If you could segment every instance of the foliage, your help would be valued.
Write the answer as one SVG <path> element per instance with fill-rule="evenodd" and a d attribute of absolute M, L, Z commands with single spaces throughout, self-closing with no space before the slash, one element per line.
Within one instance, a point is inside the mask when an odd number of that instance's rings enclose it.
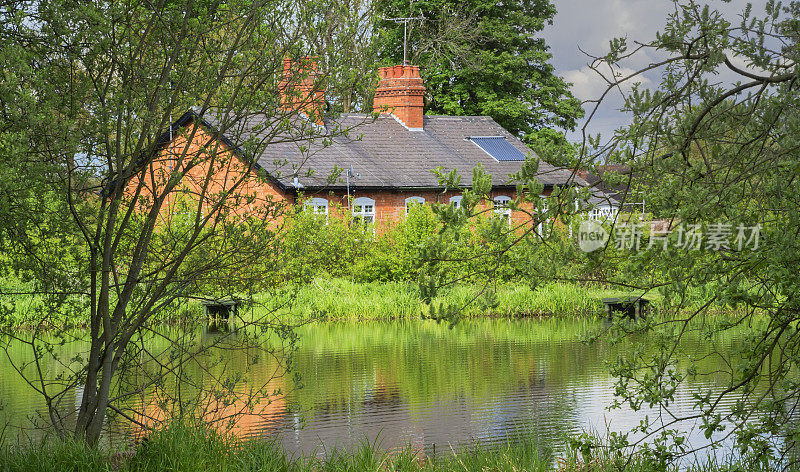
<path fill-rule="evenodd" d="M 425 19 L 410 22 L 409 45 L 411 62 L 420 66 L 427 91 L 426 113 L 451 115 L 490 116 L 506 129 L 521 137 L 528 143 L 547 142 L 565 144 L 562 129 L 573 129 L 583 113 L 579 101 L 573 98 L 566 82 L 554 73 L 548 48 L 540 34 L 545 26 L 552 23 L 556 10 L 552 2 L 545 0 L 506 2 L 495 0 L 423 0 L 410 3 L 404 0 L 378 0 L 377 9 L 383 20 L 378 23 L 380 30 L 380 52 L 384 62 L 396 64 L 403 60 L 403 25 L 387 19 L 395 17 L 421 17 Z"/>
<path fill-rule="evenodd" d="M 358 282 L 401 282 L 418 281 L 420 276 L 434 265 L 441 279 L 458 279 L 458 283 L 473 283 L 483 280 L 482 276 L 491 273 L 494 280 L 501 282 L 522 281 L 536 283 L 581 272 L 583 266 L 566 264 L 581 257 L 565 225 L 547 223 L 547 237 L 544 241 L 537 233 L 509 226 L 507 221 L 486 210 L 486 204 L 476 195 L 472 206 L 481 215 L 463 224 L 456 230 L 443 232 L 436 212 L 451 212 L 454 218 L 462 213 L 442 204 L 412 206 L 407 216 L 397 224 L 373 228 L 352 224 L 346 217 L 347 211 L 333 205 L 328 216 L 316 215 L 301 208 L 289 217 L 276 250 L 280 256 L 266 260 L 281 259 L 281 282 L 307 283 L 316 277 L 346 277 Z M 508 243 L 521 237 L 517 246 Z M 435 248 L 446 248 L 446 252 L 437 252 Z"/>
<path fill-rule="evenodd" d="M 417 284 L 408 282 L 355 282 L 342 278 L 319 277 L 296 290 L 288 290 L 283 296 L 291 299 L 291 304 L 273 293 L 255 294 L 254 299 L 257 312 L 275 310 L 274 305 L 280 306 L 279 313 L 292 319 L 305 319 L 312 317 L 333 321 L 348 320 L 379 320 L 412 319 L 430 315 L 430 306 L 463 306 L 462 315 L 467 318 L 489 316 L 527 317 L 532 316 L 567 318 L 593 318 L 604 315 L 604 307 L 600 301 L 602 297 L 617 296 L 625 292 L 574 284 L 547 283 L 533 288 L 523 283 L 498 283 L 491 291 L 494 301 L 490 303 L 481 294 L 483 288 L 479 285 L 461 284 L 441 289 L 427 304 L 422 302 Z M 469 303 L 477 298 L 478 303 Z"/>
<path fill-rule="evenodd" d="M 118 402 L 144 387 L 119 383 L 116 373 L 136 368 L 140 334 L 181 296 L 217 297 L 259 289 L 274 278 L 275 265 L 256 263 L 274 250 L 285 205 L 255 188 L 269 184 L 267 177 L 251 160 L 267 145 L 288 135 L 303 143 L 318 136 L 314 123 L 300 116 L 309 104 L 296 96 L 288 107 L 289 90 L 308 78 L 318 90 L 326 77 L 294 69 L 291 78 L 284 76 L 284 57 L 311 57 L 310 44 L 333 24 L 289 0 L 209 2 L 133 2 L 10 2 L 0 7 L 0 53 L 5 61 L 0 93 L 0 277 L 19 279 L 27 292 L 4 292 L 3 302 L 26 294 L 42 304 L 28 313 L 29 334 L 6 328 L 3 333 L 23 340 L 30 349 L 33 366 L 47 361 L 55 352 L 53 345 L 71 341 L 67 332 L 45 335 L 46 328 L 66 325 L 76 314 L 91 333 L 92 347 L 79 362 L 66 362 L 70 371 L 52 377 L 47 371 L 24 370 L 51 407 L 50 419 L 57 432 L 95 445 L 110 410 L 119 415 Z M 161 374 L 183 376 L 181 366 L 195 354 L 187 350 L 184 339 L 176 339 L 170 366 Z M 71 422 L 64 421 L 62 406 L 66 394 L 78 389 L 84 393 Z M 235 152 L 215 136 L 222 132 L 239 146 Z M 253 320 L 264 329 L 277 328 L 267 319 Z M 251 124 L 255 114 L 271 126 Z M 213 122 L 215 130 L 200 123 L 201 119 Z M 181 116 L 183 127 L 171 126 Z M 148 378 L 142 381 L 158 383 L 164 379 Z"/>
<path fill-rule="evenodd" d="M 370 248 L 373 235 L 369 228 L 353 224 L 347 219 L 339 206 L 331 206 L 331 216 L 315 214 L 303 205 L 299 205 L 286 221 L 287 230 L 282 237 L 277 251 L 280 256 L 273 258 L 281 261 L 281 282 L 307 283 L 319 274 L 329 274 L 333 276 L 341 276 L 349 273 L 348 269 L 358 258 L 363 257 Z M 269 254 L 265 259 L 270 260 L 275 255 Z"/>
<path fill-rule="evenodd" d="M 133 451 L 113 454 L 106 458 L 101 452 L 68 442 L 52 441 L 36 449 L 0 450 L 0 471 L 11 472 L 30 470 L 71 470 L 104 471 L 109 470 L 132 471 L 243 471 L 262 470 L 305 471 L 371 471 L 376 470 L 399 471 L 452 471 L 514 470 L 549 471 L 551 452 L 537 443 L 531 434 L 520 434 L 517 438 L 489 446 L 466 447 L 430 456 L 410 445 L 397 451 L 390 452 L 379 449 L 378 445 L 365 441 L 354 451 L 328 450 L 322 455 L 293 457 L 274 441 L 245 441 L 219 434 L 201 423 L 176 421 L 167 427 L 157 431 Z"/>
<path fill-rule="evenodd" d="M 711 6 L 689 0 L 676 2 L 665 27 L 654 40 L 629 43 L 624 37 L 611 41 L 609 54 L 595 58 L 591 66 L 599 73 L 621 70 L 632 55 L 653 54 L 661 58 L 640 70 L 610 77 L 608 91 L 621 90 L 639 77 L 658 74 L 661 83 L 651 89 L 633 85 L 623 108 L 632 114 L 632 122 L 605 141 L 593 137 L 581 144 L 571 168 L 589 166 L 602 160 L 630 166 L 634 191 L 643 192 L 651 213 L 670 220 L 669 248 L 648 244 L 655 235 L 644 229 L 641 248 L 627 248 L 613 242 L 601 250 L 576 258 L 584 267 L 575 278 L 591 278 L 644 294 L 659 293 L 663 298 L 664 318 L 615 324 L 607 335 L 626 337 L 633 333 L 645 336 L 660 347 L 654 351 L 632 349 L 612 365 L 618 398 L 614 406 L 659 406 L 663 414 L 635 427 L 627 434 L 609 437 L 603 445 L 611 458 L 616 451 L 630 452 L 662 471 L 699 448 L 717 448 L 721 439 L 730 440 L 744 470 L 790 469 L 796 465 L 797 409 L 800 387 L 798 380 L 800 350 L 797 303 L 800 212 L 798 180 L 798 122 L 800 70 L 797 35 L 798 5 L 768 1 L 761 12 L 748 5 L 733 24 Z M 735 353 L 715 352 L 719 365 L 682 367 L 693 355 L 676 347 L 689 332 L 707 338 L 741 325 L 751 328 Z M 675 395 L 691 377 L 715 375 L 725 387 L 720 393 L 697 392 L 695 409 L 682 415 L 673 411 Z M 587 200 L 585 191 L 566 187 L 551 194 L 547 213 L 572 225 L 571 209 Z M 705 236 L 726 226 L 732 233 L 722 247 L 709 246 L 706 238 L 697 250 L 689 246 L 679 229 L 691 225 Z M 674 428 L 681 421 L 697 421 L 709 444 L 690 444 Z M 537 196 L 534 174 L 535 161 L 529 160 L 515 179 Z M 736 244 L 738 228 L 756 228 L 760 236 L 758 247 Z M 457 231 L 466 223 L 445 211 L 437 212 L 447 231 Z M 712 313 L 722 306 L 736 317 L 731 323 L 710 323 Z M 515 238 L 497 253 L 486 255 L 496 265 L 497 256 L 522 241 Z M 455 174 L 440 174 L 441 181 L 454 189 L 458 181 Z M 618 221 L 615 226 L 630 225 L 637 221 Z M 602 106 L 604 94 L 593 105 Z M 479 182 L 474 190 L 485 193 Z"/>
<path fill-rule="evenodd" d="M 112 470 L 112 462 L 116 464 L 113 470 L 128 471 L 242 471 L 265 470 L 288 471 L 372 471 L 376 470 L 399 471 L 456 471 L 513 470 L 548 471 L 551 452 L 538 445 L 531 435 L 522 436 L 516 441 L 501 442 L 495 445 L 447 451 L 437 456 L 429 456 L 411 446 L 393 452 L 381 451 L 376 444 L 365 441 L 354 451 L 329 450 L 320 456 L 296 457 L 291 455 L 275 442 L 243 441 L 219 434 L 201 425 L 184 424 L 177 421 L 167 428 L 158 431 L 131 452 L 105 458 L 99 451 L 55 441 L 42 448 L 31 450 L 0 451 L 0 471 L 11 472 L 30 470 L 74 470 L 101 471 Z"/>
<path fill-rule="evenodd" d="M 375 6 L 373 0 L 350 0 L 324 1 L 317 0 L 300 2 L 298 7 L 306 11 L 306 17 L 321 18 L 322 27 L 311 30 L 312 35 L 308 40 L 319 61 L 320 68 L 327 72 L 325 87 L 326 106 L 332 111 L 345 113 L 356 112 L 371 113 L 374 84 L 371 79 L 376 75 L 377 64 L 375 60 L 378 46 L 374 34 Z"/>
<path fill-rule="evenodd" d="M 100 450 L 88 447 L 84 444 L 69 440 L 55 440 L 51 438 L 40 444 L 17 448 L 0 448 L 0 472 L 21 472 L 25 471 L 58 472 L 73 470 L 78 470 L 90 472 L 98 471 L 112 471 L 107 457 Z"/>
<path fill-rule="evenodd" d="M 719 394 L 697 393 L 696 411 L 706 438 L 719 434 L 730 438 L 749 471 L 792 466 L 791 448 L 796 431 L 797 372 L 796 299 L 798 245 L 794 235 L 798 227 L 797 146 L 798 62 L 796 35 L 790 26 L 796 23 L 798 9 L 769 2 L 761 13 L 748 7 L 735 25 L 710 7 L 690 2 L 677 5 L 665 28 L 646 48 L 661 51 L 667 58 L 647 70 L 659 70 L 663 77 L 656 91 L 635 88 L 625 102 L 634 117 L 632 125 L 617 132 L 613 138 L 619 151 L 610 158 L 630 166 L 648 188 L 647 198 L 654 214 L 670 215 L 683 225 L 698 224 L 707 236 L 715 223 L 729 224 L 734 233 L 725 248 L 693 250 L 677 247 L 676 233 L 667 252 L 654 249 L 628 254 L 629 264 L 646 269 L 650 276 L 636 282 L 645 289 L 658 287 L 674 312 L 681 311 L 690 292 L 700 290 L 707 300 L 738 309 L 738 318 L 721 331 L 740 323 L 753 326 L 741 347 L 742 362 L 722 367 L 728 388 Z M 700 307 L 684 319 L 663 326 L 648 325 L 641 328 L 663 346 L 658 356 L 635 354 L 615 365 L 621 403 L 671 405 L 676 390 L 686 377 L 706 374 L 700 370 L 679 371 L 674 367 L 680 355 L 672 347 L 689 326 L 689 319 L 707 317 L 708 307 Z M 641 450 L 664 465 L 693 450 L 667 428 L 644 424 L 640 429 L 661 441 Z M 761 237 L 757 250 L 732 243 L 737 227 L 761 225 Z M 605 59 L 613 65 L 626 54 L 624 41 L 619 41 Z M 723 71 L 736 77 L 733 81 L 720 83 L 713 75 Z M 718 405 L 727 398 L 736 400 L 729 412 Z M 767 314 L 769 323 L 755 323 L 754 316 Z M 769 442 L 766 438 L 787 437 L 784 443 Z M 701 333 L 711 334 L 709 328 L 698 327 Z"/>
<path fill-rule="evenodd" d="M 443 471 L 481 472 L 489 470 L 504 471 L 556 471 L 566 472 L 603 471 L 655 472 L 678 470 L 674 467 L 662 468 L 641 457 L 628 458 L 599 456 L 576 447 L 569 448 L 566 457 L 558 457 L 554 464 L 552 451 L 538 443 L 531 432 L 521 432 L 506 440 L 490 445 L 465 446 L 433 454 L 422 451 L 410 445 L 395 451 L 383 451 L 375 444 L 364 440 L 356 450 L 344 451 L 335 449 L 311 456 L 293 456 L 274 441 L 244 441 L 216 433 L 205 426 L 176 421 L 168 427 L 158 431 L 132 451 L 107 454 L 73 443 L 52 440 L 42 447 L 0 451 L 0 472 L 80 470 L 91 471 L 200 471 L 211 470 L 232 472 L 262 470 L 294 472 L 319 471 L 410 471 L 414 472 Z M 718 472 L 744 470 L 739 462 L 722 463 L 710 461 L 693 465 L 688 470 L 695 472 Z"/>

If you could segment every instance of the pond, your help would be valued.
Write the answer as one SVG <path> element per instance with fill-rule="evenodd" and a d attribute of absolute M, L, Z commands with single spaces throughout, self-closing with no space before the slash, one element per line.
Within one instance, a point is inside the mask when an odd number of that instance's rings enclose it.
<path fill-rule="evenodd" d="M 245 415 L 232 424 L 234 434 L 254 438 L 278 437 L 288 450 L 306 453 L 356 445 L 366 440 L 387 448 L 409 445 L 427 450 L 445 450 L 476 441 L 499 441 L 519 431 L 536 431 L 543 442 L 559 448 L 566 434 L 589 430 L 600 432 L 629 430 L 645 416 L 656 417 L 658 410 L 607 409 L 613 397 L 614 382 L 604 365 L 630 346 L 601 340 L 591 344 L 582 342 L 583 335 L 599 326 L 591 321 L 490 319 L 462 322 L 453 328 L 431 321 L 355 323 L 315 323 L 299 328 L 300 341 L 291 359 L 292 375 L 278 376 L 288 359 L 253 359 L 249 352 L 224 351 L 202 382 L 208 383 L 213 372 L 229 374 L 248 363 L 253 368 L 237 381 L 241 387 L 267 384 L 271 399 L 257 402 L 254 414 Z M 33 432 L 26 428 L 43 408 L 42 399 L 18 377 L 5 356 L 0 361 L 0 431 L 7 440 Z M 688 413 L 693 406 L 692 392 L 717 387 L 715 378 L 702 378 L 680 388 L 672 413 Z M 138 431 L 123 419 L 111 424 L 105 438 L 108 442 L 123 441 Z M 159 418 L 157 398 L 144 394 L 129 403 L 153 419 Z M 192 333 L 197 344 L 225 334 L 206 328 Z M 699 431 L 688 429 L 693 446 L 707 441 Z M 70 356 L 80 352 L 84 345 L 80 341 L 64 347 Z M 25 350 L 11 344 L 10 356 L 24 356 Z M 80 392 L 76 390 L 67 404 L 79 403 Z M 700 343 L 690 349 L 704 349 Z M 226 411 L 237 408 L 227 404 Z"/>

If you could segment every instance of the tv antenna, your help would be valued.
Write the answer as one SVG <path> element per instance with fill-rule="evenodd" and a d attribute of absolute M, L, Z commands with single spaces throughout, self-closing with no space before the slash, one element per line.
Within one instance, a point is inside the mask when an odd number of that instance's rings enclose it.
<path fill-rule="evenodd" d="M 350 204 L 350 178 L 361 179 L 361 174 L 354 171 L 353 165 L 350 165 L 349 169 L 347 169 L 346 173 L 346 177 L 347 193 L 348 207 Z"/>
<path fill-rule="evenodd" d="M 424 20 L 425 18 L 421 16 L 417 17 L 404 17 L 390 18 L 386 18 L 387 21 L 392 21 L 398 23 L 402 23 L 404 27 L 403 50 L 403 65 L 408 65 L 409 63 L 407 57 L 407 42 L 408 36 L 407 31 L 409 22 L 415 20 Z"/>

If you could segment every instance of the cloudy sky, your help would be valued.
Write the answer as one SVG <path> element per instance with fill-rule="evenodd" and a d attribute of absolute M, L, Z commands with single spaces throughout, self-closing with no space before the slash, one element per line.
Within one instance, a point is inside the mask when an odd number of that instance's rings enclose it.
<path fill-rule="evenodd" d="M 647 41 L 655 38 L 656 32 L 662 29 L 668 16 L 674 9 L 672 1 L 663 0 L 553 0 L 558 12 L 552 25 L 545 28 L 544 35 L 553 55 L 552 61 L 557 73 L 573 84 L 572 89 L 575 96 L 582 100 L 596 98 L 605 88 L 605 83 L 587 65 L 592 60 L 578 49 L 600 56 L 608 51 L 610 38 L 627 36 L 629 46 L 633 40 Z M 623 100 L 617 95 L 600 109 L 587 128 L 593 134 L 599 132 L 605 136 L 628 121 L 627 117 L 618 111 Z M 729 3 L 718 0 L 706 0 L 710 6 L 722 12 L 734 23 L 746 4 L 745 0 L 735 0 Z M 625 63 L 623 72 L 636 70 L 657 58 L 640 53 L 636 58 Z M 658 74 L 641 78 L 642 86 L 657 85 Z M 767 0 L 753 0 L 753 11 L 763 13 L 763 7 Z M 580 140 L 579 132 L 572 132 L 569 137 Z"/>

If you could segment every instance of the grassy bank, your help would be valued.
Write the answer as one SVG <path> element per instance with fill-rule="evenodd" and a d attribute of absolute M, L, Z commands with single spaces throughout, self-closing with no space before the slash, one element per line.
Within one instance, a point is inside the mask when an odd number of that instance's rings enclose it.
<path fill-rule="evenodd" d="M 336 279 L 316 279 L 309 284 L 278 297 L 261 294 L 254 298 L 254 315 L 259 316 L 273 309 L 284 316 L 301 318 L 314 316 L 327 320 L 389 320 L 418 318 L 429 314 L 429 307 L 420 300 L 417 284 L 393 282 L 356 283 L 340 278 Z M 576 318 L 600 316 L 605 312 L 601 298 L 621 295 L 623 292 L 563 283 L 551 283 L 532 289 L 529 285 L 517 284 L 501 284 L 485 288 L 481 286 L 462 285 L 441 289 L 431 305 L 437 306 L 441 304 L 462 307 L 462 317 L 496 317 L 500 316 L 523 317 L 539 316 Z"/>
<path fill-rule="evenodd" d="M 258 293 L 253 298 L 253 304 L 242 310 L 242 315 L 248 318 L 258 318 L 274 312 L 284 319 L 304 319 L 315 317 L 321 320 L 343 321 L 416 319 L 429 314 L 429 307 L 421 301 L 418 286 L 412 283 L 400 282 L 379 282 L 359 283 L 343 278 L 316 278 L 311 283 L 298 287 L 281 289 L 273 293 Z M 582 317 L 594 317 L 605 313 L 601 298 L 622 295 L 623 292 L 567 283 L 550 283 L 533 289 L 525 284 L 506 283 L 494 286 L 458 285 L 440 290 L 433 302 L 434 307 L 442 304 L 463 307 L 462 316 L 470 318 L 507 316 L 516 317 L 530 317 L 534 316 L 575 318 Z M 6 315 L 11 325 L 24 327 L 30 314 L 42 309 L 42 301 L 34 297 L 18 296 L 2 299 L 7 308 Z M 198 300 L 190 300 L 160 314 L 160 321 L 190 320 L 202 318 L 203 310 Z M 69 324 L 80 327 L 87 319 L 77 310 L 65 317 L 53 318 L 60 327 Z"/>
<path fill-rule="evenodd" d="M 113 452 L 87 448 L 74 442 L 53 440 L 34 446 L 0 447 L 0 472 L 132 471 L 149 472 L 240 472 L 340 472 L 427 472 L 439 471 L 482 472 L 497 471 L 520 472 L 580 472 L 655 472 L 678 471 L 676 467 L 660 468 L 636 456 L 613 459 L 601 456 L 583 461 L 578 453 L 570 452 L 557 456 L 549 449 L 538 444 L 533 435 L 520 435 L 512 440 L 491 445 L 444 449 L 435 454 L 412 447 L 386 452 L 367 442 L 351 450 L 319 450 L 311 455 L 292 455 L 274 441 L 244 441 L 222 435 L 204 426 L 192 427 L 178 424 L 152 434 L 147 441 L 130 450 Z M 699 472 L 739 470 L 736 465 L 708 464 L 684 469 Z"/>
<path fill-rule="evenodd" d="M 346 278 L 315 278 L 310 283 L 300 286 L 286 286 L 269 293 L 257 293 L 252 298 L 252 302 L 240 311 L 245 319 L 261 319 L 266 315 L 277 314 L 281 319 L 289 321 L 313 318 L 323 321 L 345 321 L 417 319 L 429 315 L 430 306 L 422 302 L 418 286 L 409 282 L 356 282 Z M 563 282 L 550 282 L 534 288 L 522 283 L 500 283 L 488 286 L 464 284 L 441 288 L 431 306 L 458 306 L 463 318 L 508 317 L 595 318 L 606 314 L 601 298 L 637 295 L 642 293 L 610 289 L 597 286 Z M 43 307 L 41 300 L 30 296 L 0 296 L 0 320 L 16 327 L 28 327 L 29 314 L 40 314 Z M 190 299 L 163 310 L 155 319 L 161 322 L 193 322 L 203 318 L 203 310 L 198 299 Z M 61 328 L 83 327 L 88 320 L 76 300 L 67 313 L 51 316 L 52 326 Z M 699 295 L 687 303 L 686 309 L 699 308 L 708 297 Z M 657 310 L 661 304 L 661 297 L 654 292 L 647 295 Z"/>
<path fill-rule="evenodd" d="M 243 441 L 221 435 L 207 428 L 176 425 L 151 435 L 147 441 L 131 451 L 112 452 L 90 449 L 71 442 L 53 440 L 41 445 L 0 449 L 0 472 L 32 471 L 52 472 L 71 471 L 146 471 L 161 472 L 170 471 L 193 472 L 284 471 L 288 472 L 337 471 L 471 471 L 480 472 L 489 470 L 546 471 L 551 469 L 552 456 L 548 451 L 538 447 L 534 440 L 528 439 L 487 447 L 466 448 L 456 451 L 443 451 L 434 457 L 413 448 L 390 452 L 381 451 L 376 445 L 366 442 L 350 451 L 320 449 L 315 455 L 299 456 L 290 454 L 273 441 Z"/>

